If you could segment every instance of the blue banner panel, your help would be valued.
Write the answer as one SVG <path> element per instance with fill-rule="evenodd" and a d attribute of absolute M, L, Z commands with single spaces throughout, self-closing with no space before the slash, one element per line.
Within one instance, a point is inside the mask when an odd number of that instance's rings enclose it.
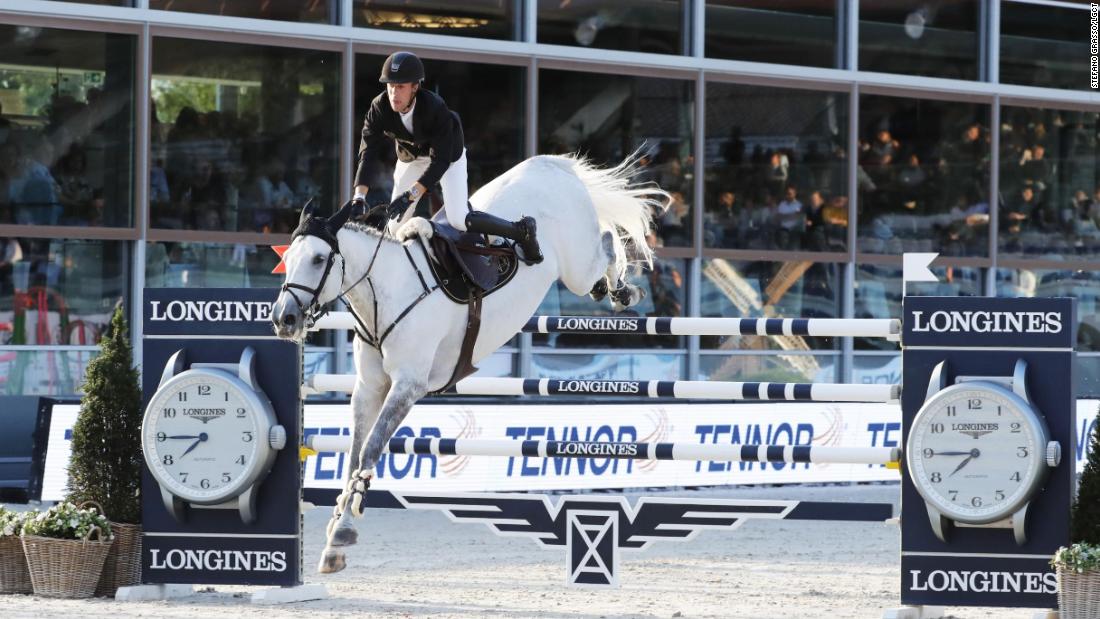
<path fill-rule="evenodd" d="M 924 347 L 933 346 L 942 348 L 965 347 L 1010 348 L 1072 348 L 1076 342 L 1076 319 L 1073 298 L 1029 298 L 1023 299 L 979 297 L 910 297 L 905 297 L 903 321 L 903 342 L 906 347 Z"/>
<path fill-rule="evenodd" d="M 1055 571 L 1049 566 L 1047 557 L 1031 558 L 999 557 L 993 562 L 987 557 L 943 556 L 923 556 L 903 555 L 901 565 L 903 602 L 909 604 L 952 606 L 981 606 L 1039 608 L 1057 608 L 1057 581 Z"/>
<path fill-rule="evenodd" d="M 300 543 L 296 536 L 278 537 L 206 537 L 151 535 L 145 534 L 142 541 L 142 564 L 143 582 L 162 584 L 229 584 L 291 586 L 299 584 Z"/>
<path fill-rule="evenodd" d="M 270 306 L 276 295 L 275 289 L 149 289 L 144 296 L 143 397 L 147 406 L 156 392 L 163 375 L 173 376 L 202 364 L 228 364 L 227 370 L 235 376 L 245 348 L 251 348 L 255 382 L 262 396 L 271 403 L 276 423 L 286 431 L 285 447 L 276 452 L 269 473 L 255 486 L 213 508 L 178 500 L 170 511 L 171 496 L 159 486 L 147 467 L 143 467 L 142 492 L 143 536 L 143 583 L 257 584 L 289 586 L 301 584 L 300 535 L 301 468 L 297 448 L 301 441 L 301 353 L 296 343 L 275 338 L 270 321 Z M 218 431 L 211 419 L 195 415 L 194 433 Z M 239 506 L 254 497 L 254 522 L 246 524 Z M 203 458 L 199 450 L 190 458 Z M 182 461 L 188 450 L 175 457 Z"/>
<path fill-rule="evenodd" d="M 220 335 L 239 337 L 269 337 L 274 335 L 270 319 L 272 303 L 277 299 L 278 289 L 199 288 L 195 289 L 145 289 L 143 301 L 144 336 L 187 336 Z"/>

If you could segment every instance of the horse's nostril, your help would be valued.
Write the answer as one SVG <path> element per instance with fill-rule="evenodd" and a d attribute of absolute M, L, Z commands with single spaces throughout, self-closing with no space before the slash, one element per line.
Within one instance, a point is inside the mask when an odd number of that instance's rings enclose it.
<path fill-rule="evenodd" d="M 293 314 L 288 314 L 283 317 L 282 321 L 284 326 L 291 327 L 295 325 L 296 321 L 296 316 Z"/>

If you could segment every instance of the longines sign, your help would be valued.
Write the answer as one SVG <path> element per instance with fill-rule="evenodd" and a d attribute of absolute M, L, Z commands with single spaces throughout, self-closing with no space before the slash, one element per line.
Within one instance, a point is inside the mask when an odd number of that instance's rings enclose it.
<path fill-rule="evenodd" d="M 1006 299 L 988 297 L 924 298 L 906 297 L 903 340 L 907 346 L 966 347 L 987 347 L 1070 348 L 1074 346 L 1075 317 L 1072 300 L 1067 298 Z"/>
<path fill-rule="evenodd" d="M 255 336 L 267 337 L 273 334 L 270 318 L 271 306 L 278 291 L 270 289 L 199 289 L 145 289 L 144 294 L 144 335 L 149 336 L 185 336 L 208 335 Z"/>

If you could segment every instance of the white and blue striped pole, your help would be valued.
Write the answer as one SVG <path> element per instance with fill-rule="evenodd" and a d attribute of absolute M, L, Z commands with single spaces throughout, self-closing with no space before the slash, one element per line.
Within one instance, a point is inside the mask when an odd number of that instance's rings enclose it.
<path fill-rule="evenodd" d="M 901 385 L 881 384 L 792 383 L 696 381 L 543 379 L 475 377 L 461 380 L 448 393 L 461 395 L 496 396 L 544 396 L 569 395 L 766 401 L 884 402 L 899 400 Z M 306 380 L 303 390 L 305 394 L 328 392 L 351 392 L 355 383 L 355 375 L 317 374 Z"/>
<path fill-rule="evenodd" d="M 608 458 L 616 459 L 793 463 L 816 463 L 890 465 L 899 461 L 901 451 L 895 447 L 838 447 L 803 445 L 709 444 L 621 442 L 414 438 L 390 438 L 387 447 L 387 453 L 446 456 Z M 350 436 L 314 435 L 307 438 L 305 446 L 317 452 L 347 452 L 350 448 Z"/>
<path fill-rule="evenodd" d="M 901 329 L 900 321 L 895 319 L 737 318 L 697 317 L 639 317 L 621 316 L 599 317 L 573 316 L 534 316 L 529 319 L 522 331 L 532 333 L 614 334 L 726 336 L 740 335 L 783 336 L 857 337 L 898 339 Z M 319 319 L 312 329 L 350 329 L 354 327 L 354 320 L 349 312 L 333 312 Z"/>

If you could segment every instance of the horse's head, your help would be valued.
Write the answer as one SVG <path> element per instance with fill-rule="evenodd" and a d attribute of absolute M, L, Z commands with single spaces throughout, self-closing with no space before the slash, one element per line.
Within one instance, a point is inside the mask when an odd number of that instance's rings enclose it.
<path fill-rule="evenodd" d="M 324 305 L 332 301 L 340 294 L 344 272 L 344 260 L 340 252 L 337 234 L 348 220 L 352 208 L 350 202 L 329 218 L 315 216 L 316 208 L 311 201 L 303 208 L 298 226 L 293 233 L 291 244 L 283 256 L 286 274 L 280 293 L 273 306 L 271 315 L 276 334 L 283 339 L 301 340 L 314 319 Z"/>

